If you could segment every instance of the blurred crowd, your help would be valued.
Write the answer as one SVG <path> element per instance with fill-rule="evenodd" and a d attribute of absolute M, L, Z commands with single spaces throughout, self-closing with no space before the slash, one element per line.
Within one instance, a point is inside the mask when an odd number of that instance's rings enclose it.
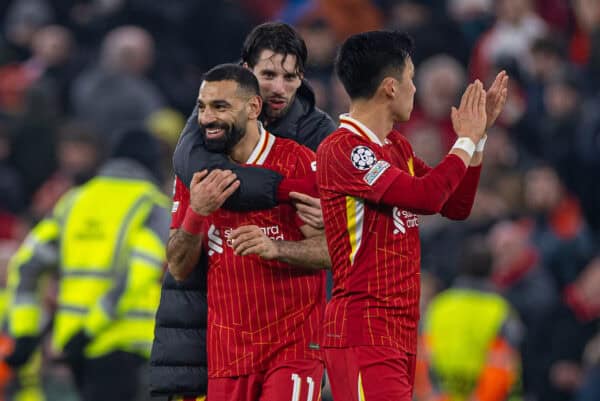
<path fill-rule="evenodd" d="M 411 121 L 398 127 L 410 140 L 417 154 L 433 166 L 443 157 L 455 140 L 450 119 L 450 107 L 457 104 L 468 81 L 478 78 L 487 85 L 499 70 L 505 69 L 511 77 L 508 102 L 499 122 L 488 135 L 482 180 L 472 215 L 464 224 L 449 223 L 438 217 L 421 217 L 423 273 L 423 314 L 436 293 L 451 286 L 461 271 L 461 246 L 472 236 L 483 236 L 493 262 L 489 280 L 514 308 L 524 329 L 521 343 L 523 399 L 531 400 L 600 400 L 600 264 L 598 235 L 600 224 L 600 0 L 235 0 L 221 1 L 195 0 L 11 0 L 0 2 L 0 188 L 0 266 L 4 266 L 30 227 L 49 211 L 63 193 L 93 176 L 118 132 L 133 125 L 143 126 L 161 140 L 166 193 L 172 181 L 170 157 L 186 118 L 194 106 L 201 74 L 217 63 L 237 61 L 244 36 L 257 23 L 277 19 L 293 24 L 305 39 L 310 57 L 305 77 L 315 91 L 318 105 L 335 118 L 347 109 L 348 100 L 332 69 L 337 44 L 351 33 L 380 28 L 400 29 L 415 37 L 416 102 Z"/>

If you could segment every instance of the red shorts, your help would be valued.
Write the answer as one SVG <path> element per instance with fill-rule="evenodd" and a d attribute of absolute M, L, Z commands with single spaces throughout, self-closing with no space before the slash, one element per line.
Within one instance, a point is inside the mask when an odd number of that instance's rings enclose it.
<path fill-rule="evenodd" d="M 207 401 L 279 401 L 283 400 L 300 401 L 321 401 L 321 385 L 324 367 L 320 360 L 297 360 L 282 362 L 265 372 L 244 376 L 228 378 L 209 378 L 208 382 Z"/>
<path fill-rule="evenodd" d="M 394 348 L 379 346 L 358 346 L 343 348 L 324 348 L 324 354 L 327 373 L 329 379 L 334 400 L 355 401 L 411 401 L 412 397 L 416 362 L 416 356 Z"/>

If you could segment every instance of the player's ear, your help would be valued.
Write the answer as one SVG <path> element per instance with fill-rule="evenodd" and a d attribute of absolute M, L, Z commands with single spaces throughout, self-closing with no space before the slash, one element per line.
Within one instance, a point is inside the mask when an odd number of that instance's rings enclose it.
<path fill-rule="evenodd" d="M 394 98 L 397 94 L 397 89 L 395 83 L 395 79 L 391 77 L 385 77 L 382 81 L 380 85 L 380 88 L 385 95 L 390 98 Z"/>
<path fill-rule="evenodd" d="M 258 119 L 262 109 L 262 104 L 263 102 L 261 97 L 257 95 L 255 95 L 250 98 L 247 103 L 247 109 L 248 117 L 251 119 Z"/>

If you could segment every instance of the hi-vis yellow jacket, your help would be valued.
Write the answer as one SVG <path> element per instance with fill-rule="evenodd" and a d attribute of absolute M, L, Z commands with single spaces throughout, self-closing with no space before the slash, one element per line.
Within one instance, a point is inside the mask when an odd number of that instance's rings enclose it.
<path fill-rule="evenodd" d="M 59 201 L 52 214 L 39 223 L 30 233 L 9 264 L 8 287 L 10 291 L 10 304 L 8 316 L 9 331 L 14 338 L 39 335 L 44 317 L 38 287 L 41 277 L 49 271 L 59 274 L 58 308 L 54 318 L 52 337 L 53 348 L 59 353 L 73 335 L 83 329 L 92 339 L 84 351 L 86 357 L 93 358 L 118 350 L 135 353 L 149 358 L 153 336 L 154 316 L 159 302 L 161 277 L 165 260 L 165 245 L 168 234 L 169 215 L 168 208 L 169 201 L 151 181 L 145 170 L 135 163 L 124 159 L 117 159 L 107 163 L 97 176 L 84 185 L 69 192 Z"/>
<path fill-rule="evenodd" d="M 435 378 L 440 391 L 454 401 L 461 401 L 475 398 L 482 401 L 511 400 L 518 400 L 520 364 L 515 344 L 519 342 L 521 329 L 508 302 L 473 279 L 462 278 L 457 286 L 444 291 L 436 296 L 429 305 L 424 321 L 425 353 L 429 358 L 430 372 Z"/>

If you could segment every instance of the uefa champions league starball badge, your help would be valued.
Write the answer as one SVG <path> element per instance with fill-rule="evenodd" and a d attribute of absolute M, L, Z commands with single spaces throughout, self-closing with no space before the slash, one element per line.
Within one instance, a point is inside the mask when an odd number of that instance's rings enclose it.
<path fill-rule="evenodd" d="M 351 160 L 354 167 L 360 170 L 368 170 L 378 161 L 373 151 L 369 148 L 365 146 L 357 146 L 352 150 L 351 155 Z"/>

